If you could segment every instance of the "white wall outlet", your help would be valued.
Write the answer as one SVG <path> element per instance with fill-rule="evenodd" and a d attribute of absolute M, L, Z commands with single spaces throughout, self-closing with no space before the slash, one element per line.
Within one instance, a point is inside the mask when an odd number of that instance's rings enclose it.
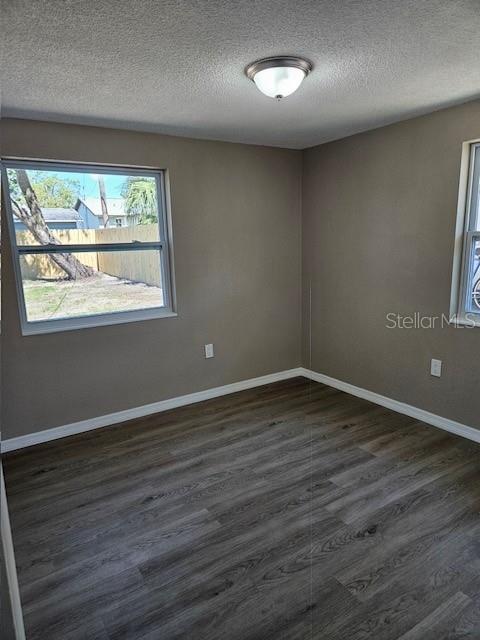
<path fill-rule="evenodd" d="M 205 347 L 205 358 L 213 358 L 214 356 L 214 348 L 213 344 L 206 344 Z"/>
<path fill-rule="evenodd" d="M 442 361 L 437 359 L 432 359 L 431 362 L 431 375 L 437 377 L 441 377 L 442 373 Z"/>

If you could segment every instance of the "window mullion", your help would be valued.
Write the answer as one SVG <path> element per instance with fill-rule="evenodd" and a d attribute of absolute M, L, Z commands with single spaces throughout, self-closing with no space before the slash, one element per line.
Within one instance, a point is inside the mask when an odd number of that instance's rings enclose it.
<path fill-rule="evenodd" d="M 17 248 L 19 254 L 31 254 L 74 253 L 108 252 L 123 251 L 160 250 L 162 250 L 164 244 L 160 241 L 150 242 L 143 242 L 137 242 L 125 243 L 81 244 L 61 244 L 39 245 L 19 245 Z"/>

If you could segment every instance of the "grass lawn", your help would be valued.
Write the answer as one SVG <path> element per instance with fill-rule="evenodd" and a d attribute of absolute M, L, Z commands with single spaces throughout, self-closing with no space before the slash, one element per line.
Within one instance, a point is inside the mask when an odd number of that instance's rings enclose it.
<path fill-rule="evenodd" d="M 24 291 L 29 322 L 34 321 L 72 317 L 157 307 L 163 304 L 162 290 L 157 287 L 133 282 L 102 274 L 97 274 L 90 278 L 75 281 L 59 280 L 24 280 Z"/>

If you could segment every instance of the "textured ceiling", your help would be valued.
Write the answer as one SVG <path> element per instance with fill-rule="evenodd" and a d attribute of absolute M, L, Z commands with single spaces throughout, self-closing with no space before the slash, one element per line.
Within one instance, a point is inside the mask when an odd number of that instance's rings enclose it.
<path fill-rule="evenodd" d="M 201 0 L 1 0 L 3 17 L 2 115 L 122 127 L 205 138 L 303 148 L 480 96 L 480 0 Z M 244 66 L 257 58 L 277 54 L 305 55 L 316 67 L 297 92 L 279 103 L 262 95 L 243 73 Z"/>

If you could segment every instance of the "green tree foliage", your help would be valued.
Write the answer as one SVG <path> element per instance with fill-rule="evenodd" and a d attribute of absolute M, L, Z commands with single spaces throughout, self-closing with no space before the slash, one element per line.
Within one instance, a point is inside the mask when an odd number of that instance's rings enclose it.
<path fill-rule="evenodd" d="M 80 185 L 78 181 L 72 179 L 59 177 L 53 174 L 47 175 L 41 172 L 35 172 L 32 176 L 31 183 L 41 207 L 53 208 L 64 207 L 66 208 L 73 207 L 77 199 L 80 189 Z"/>
<path fill-rule="evenodd" d="M 7 169 L 8 182 L 10 195 L 13 200 L 24 205 L 25 203 L 24 197 L 18 184 L 18 180 L 17 175 L 15 170 L 11 169 Z"/>
<path fill-rule="evenodd" d="M 32 172 L 28 172 L 31 185 L 37 198 L 39 205 L 46 208 L 73 207 L 80 191 L 80 183 L 75 180 L 67 178 L 62 178 L 56 175 L 38 171 Z M 18 186 L 17 176 L 15 170 L 8 169 L 8 177 L 11 196 L 20 204 L 25 205 L 24 197 Z"/>
<path fill-rule="evenodd" d="M 122 194 L 125 199 L 125 208 L 128 215 L 137 218 L 139 224 L 152 224 L 158 221 L 157 199 L 156 192 L 156 183 L 154 178 L 142 177 L 129 177 L 126 181 L 122 190 Z"/>

